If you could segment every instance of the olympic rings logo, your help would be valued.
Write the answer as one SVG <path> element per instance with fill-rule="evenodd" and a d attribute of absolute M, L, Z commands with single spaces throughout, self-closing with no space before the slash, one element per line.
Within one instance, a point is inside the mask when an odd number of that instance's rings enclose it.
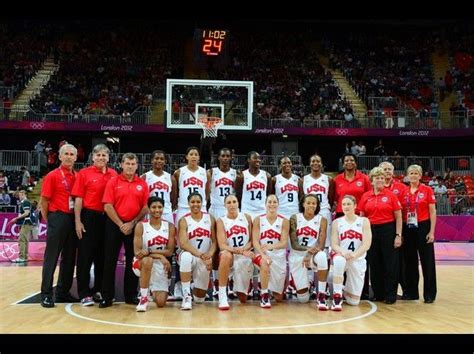
<path fill-rule="evenodd" d="M 30 126 L 33 129 L 40 130 L 44 128 L 44 123 L 42 122 L 32 122 L 31 121 Z"/>
<path fill-rule="evenodd" d="M 347 135 L 349 131 L 348 129 L 336 129 L 336 134 L 340 136 Z"/>

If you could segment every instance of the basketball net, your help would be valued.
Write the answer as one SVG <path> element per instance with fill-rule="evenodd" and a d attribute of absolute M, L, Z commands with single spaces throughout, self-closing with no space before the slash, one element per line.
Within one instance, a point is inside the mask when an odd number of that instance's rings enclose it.
<path fill-rule="evenodd" d="M 197 123 L 203 130 L 203 137 L 206 138 L 208 137 L 217 138 L 218 131 L 219 127 L 223 125 L 223 119 L 218 117 L 199 117 Z"/>

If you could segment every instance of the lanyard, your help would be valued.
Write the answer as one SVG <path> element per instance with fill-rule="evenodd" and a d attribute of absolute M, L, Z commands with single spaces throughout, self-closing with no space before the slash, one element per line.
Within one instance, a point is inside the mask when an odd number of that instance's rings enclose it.
<path fill-rule="evenodd" d="M 415 196 L 414 211 L 416 211 L 418 210 L 419 200 L 420 202 L 419 193 L 419 189 L 416 189 L 418 190 L 414 193 L 416 197 Z M 411 209 L 411 202 L 412 196 L 411 198 L 411 193 L 409 192 L 406 197 L 407 209 L 409 213 Z"/>
<path fill-rule="evenodd" d="M 63 183 L 65 187 L 65 189 L 69 194 L 71 193 L 71 189 L 68 182 L 62 169 L 60 167 L 58 168 L 60 171 L 63 179 Z M 74 172 L 72 172 L 72 173 L 74 177 Z"/>

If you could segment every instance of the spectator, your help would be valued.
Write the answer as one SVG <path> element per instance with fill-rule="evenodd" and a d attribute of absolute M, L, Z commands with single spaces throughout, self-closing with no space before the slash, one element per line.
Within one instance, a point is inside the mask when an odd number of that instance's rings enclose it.
<path fill-rule="evenodd" d="M 23 189 L 19 191 L 19 198 L 20 202 L 19 209 L 19 215 L 10 221 L 9 224 L 15 223 L 20 226 L 20 231 L 18 241 L 19 253 L 19 257 L 11 262 L 15 263 L 26 263 L 28 260 L 28 245 L 30 236 L 33 228 L 33 224 L 31 218 L 31 205 L 30 201 L 26 198 L 26 191 Z"/>
<path fill-rule="evenodd" d="M 45 149 L 45 145 L 46 141 L 44 140 L 40 140 L 35 144 L 34 149 L 37 153 L 43 153 Z"/>
<path fill-rule="evenodd" d="M 30 183 L 30 176 L 31 178 L 29 171 L 25 168 L 27 167 L 21 167 L 22 176 L 21 185 L 22 186 L 25 188 L 29 187 Z"/>
<path fill-rule="evenodd" d="M 386 155 L 384 146 L 382 140 L 383 139 L 379 139 L 378 144 L 375 146 L 374 151 L 374 155 L 380 156 L 384 156 Z"/>
<path fill-rule="evenodd" d="M 9 194 L 7 193 L 6 192 L 4 188 L 0 188 L 0 211 L 5 211 L 5 207 L 9 206 L 11 202 L 11 198 Z"/>
<path fill-rule="evenodd" d="M 357 146 L 356 141 L 352 141 L 352 144 L 350 149 L 352 154 L 356 156 L 358 156 L 360 153 L 360 149 L 358 145 Z"/>
<path fill-rule="evenodd" d="M 8 191 L 9 188 L 8 183 L 8 177 L 6 176 L 4 171 L 0 170 L 0 188 L 6 190 L 4 191 Z"/>

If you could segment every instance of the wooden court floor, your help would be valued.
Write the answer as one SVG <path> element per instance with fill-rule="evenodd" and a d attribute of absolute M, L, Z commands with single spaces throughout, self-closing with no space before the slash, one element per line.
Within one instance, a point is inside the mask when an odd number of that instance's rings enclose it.
<path fill-rule="evenodd" d="M 57 304 L 55 308 L 45 309 L 38 304 L 19 305 L 15 303 L 38 292 L 40 287 L 41 267 L 37 266 L 20 267 L 16 266 L 0 267 L 0 334 L 23 333 L 63 333 L 67 334 L 132 333 L 334 333 L 393 333 L 397 334 L 406 333 L 414 334 L 419 333 L 457 333 L 474 334 L 474 267 L 469 265 L 458 265 L 448 262 L 437 265 L 438 283 L 438 297 L 434 304 L 425 304 L 421 301 L 399 301 L 393 305 L 378 303 L 362 302 L 358 308 L 344 304 L 342 313 L 316 311 L 314 301 L 309 304 L 299 304 L 293 301 L 275 305 L 270 309 L 261 309 L 258 302 L 250 302 L 242 306 L 237 302 L 231 302 L 231 311 L 220 312 L 217 308 L 217 301 L 194 306 L 192 311 L 179 311 L 179 302 L 170 302 L 164 309 L 157 309 L 153 303 L 145 313 L 137 313 L 132 305 L 118 304 L 106 309 L 100 309 L 96 306 L 84 308 L 77 304 Z"/>

